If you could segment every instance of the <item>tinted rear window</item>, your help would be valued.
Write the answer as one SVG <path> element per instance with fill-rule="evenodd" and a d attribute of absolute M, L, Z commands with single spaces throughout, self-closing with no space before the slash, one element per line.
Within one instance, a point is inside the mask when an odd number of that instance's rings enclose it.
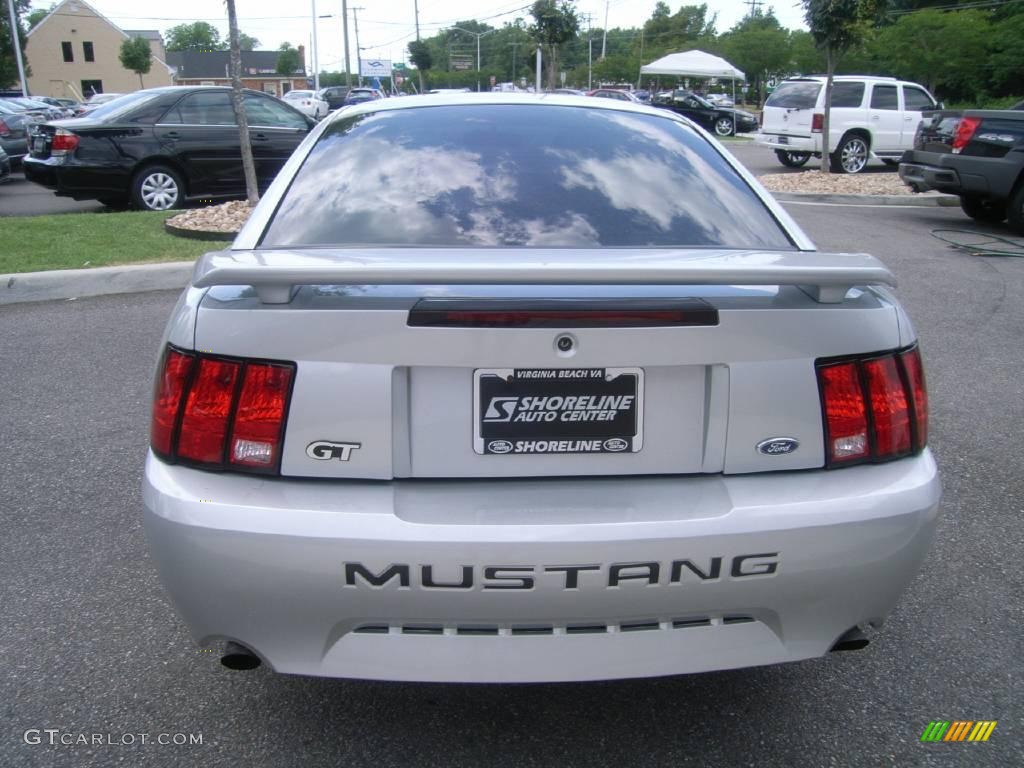
<path fill-rule="evenodd" d="M 834 82 L 833 86 L 831 103 L 832 107 L 844 107 L 853 108 L 861 106 L 863 99 L 865 88 L 864 82 Z"/>
<path fill-rule="evenodd" d="M 822 84 L 816 81 L 786 81 L 777 86 L 765 103 L 765 107 L 773 107 L 803 109 L 811 109 L 815 107 Z"/>
<path fill-rule="evenodd" d="M 739 248 L 792 248 L 790 242 L 759 198 L 711 145 L 674 119 L 615 110 L 547 105 L 471 105 L 411 108 L 353 116 L 330 125 L 310 153 L 285 194 L 262 242 L 263 247 L 348 245 L 387 246 L 496 246 L 553 247 L 718 245 Z"/>

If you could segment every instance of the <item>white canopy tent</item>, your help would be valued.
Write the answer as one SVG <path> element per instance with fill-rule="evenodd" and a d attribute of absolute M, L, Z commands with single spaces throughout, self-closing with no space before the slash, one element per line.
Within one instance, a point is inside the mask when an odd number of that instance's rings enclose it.
<path fill-rule="evenodd" d="M 700 50 L 691 50 L 683 52 L 669 54 L 651 63 L 641 67 L 640 74 L 665 75 L 680 77 L 691 77 L 731 79 L 733 103 L 736 104 L 735 93 L 736 80 L 745 80 L 745 74 L 732 65 L 727 60 Z M 735 114 L 734 119 L 733 133 L 735 133 Z"/>

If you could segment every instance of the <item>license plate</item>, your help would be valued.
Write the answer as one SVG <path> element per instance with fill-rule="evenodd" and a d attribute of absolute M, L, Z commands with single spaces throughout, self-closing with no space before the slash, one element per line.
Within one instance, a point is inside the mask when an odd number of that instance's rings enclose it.
<path fill-rule="evenodd" d="M 46 142 L 45 137 L 34 137 L 32 141 L 32 152 L 41 154 L 45 152 Z"/>
<path fill-rule="evenodd" d="M 784 136 L 781 136 L 777 137 L 777 144 L 787 145 L 789 142 L 788 137 Z"/>
<path fill-rule="evenodd" d="M 643 398 L 643 370 L 639 368 L 478 369 L 474 373 L 474 451 L 481 455 L 613 453 L 636 452 L 642 448 Z"/>

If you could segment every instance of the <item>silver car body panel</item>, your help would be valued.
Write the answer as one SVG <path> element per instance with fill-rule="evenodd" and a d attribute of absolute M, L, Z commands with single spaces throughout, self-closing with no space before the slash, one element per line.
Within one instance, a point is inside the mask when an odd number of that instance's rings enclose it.
<path fill-rule="evenodd" d="M 870 256 L 822 254 L 750 175 L 708 137 L 773 212 L 797 248 L 763 253 L 700 249 L 558 251 L 479 249 L 412 249 L 259 251 L 257 245 L 287 186 L 328 122 L 359 111 L 448 104 L 537 102 L 508 93 L 384 100 L 353 107 L 316 127 L 284 167 L 230 250 L 205 257 L 171 315 L 163 343 L 214 354 L 295 362 L 296 368 L 278 478 L 214 473 L 147 458 L 143 491 L 145 527 L 161 578 L 197 641 L 206 646 L 229 639 L 246 645 L 278 672 L 339 677 L 431 681 L 516 682 L 648 677 L 799 660 L 823 655 L 846 631 L 883 622 L 918 569 L 934 533 L 941 487 L 930 451 L 883 464 L 824 470 L 824 436 L 815 361 L 899 349 L 915 342 L 914 330 L 892 291 L 892 275 Z M 642 449 L 638 452 L 543 455 L 480 455 L 474 446 L 474 370 L 637 367 L 643 371 Z M 695 326 L 576 328 L 571 351 L 557 348 L 558 328 L 413 326 L 408 319 L 418 301 L 433 297 L 528 299 L 693 299 L 716 311 L 716 322 Z M 691 124 L 677 116 L 624 102 L 544 95 L 542 101 L 595 109 L 639 110 Z M 317 460 L 308 446 L 324 441 L 353 446 L 344 460 Z M 785 441 L 787 453 L 758 450 Z"/>

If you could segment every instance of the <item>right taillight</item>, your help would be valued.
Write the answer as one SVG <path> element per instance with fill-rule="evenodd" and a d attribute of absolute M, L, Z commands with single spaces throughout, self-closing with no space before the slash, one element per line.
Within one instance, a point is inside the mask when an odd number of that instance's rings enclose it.
<path fill-rule="evenodd" d="M 74 151 L 79 146 L 79 137 L 70 131 L 62 128 L 57 128 L 52 138 L 51 145 L 51 155 L 56 156 L 64 155 Z"/>
<path fill-rule="evenodd" d="M 982 121 L 981 117 L 963 117 L 958 124 L 953 139 L 951 147 L 953 153 L 960 153 L 964 147 L 968 144 Z"/>
<path fill-rule="evenodd" d="M 274 474 L 279 472 L 284 431 L 295 368 L 294 363 L 235 358 L 183 351 L 169 346 L 161 361 L 155 388 L 151 433 L 151 450 L 165 460 L 210 469 L 227 469 Z"/>
<path fill-rule="evenodd" d="M 919 352 L 916 346 L 906 350 L 838 360 L 818 361 L 817 368 L 825 434 L 826 467 L 846 466 L 867 461 L 887 461 L 921 451 L 925 447 L 927 439 L 927 395 Z"/>
<path fill-rule="evenodd" d="M 824 113 L 814 113 L 812 116 L 812 123 L 811 128 L 812 132 L 819 133 L 823 131 L 824 121 Z"/>
<path fill-rule="evenodd" d="M 0 136 L 9 136 L 11 133 L 10 129 L 4 120 L 0 118 Z"/>

